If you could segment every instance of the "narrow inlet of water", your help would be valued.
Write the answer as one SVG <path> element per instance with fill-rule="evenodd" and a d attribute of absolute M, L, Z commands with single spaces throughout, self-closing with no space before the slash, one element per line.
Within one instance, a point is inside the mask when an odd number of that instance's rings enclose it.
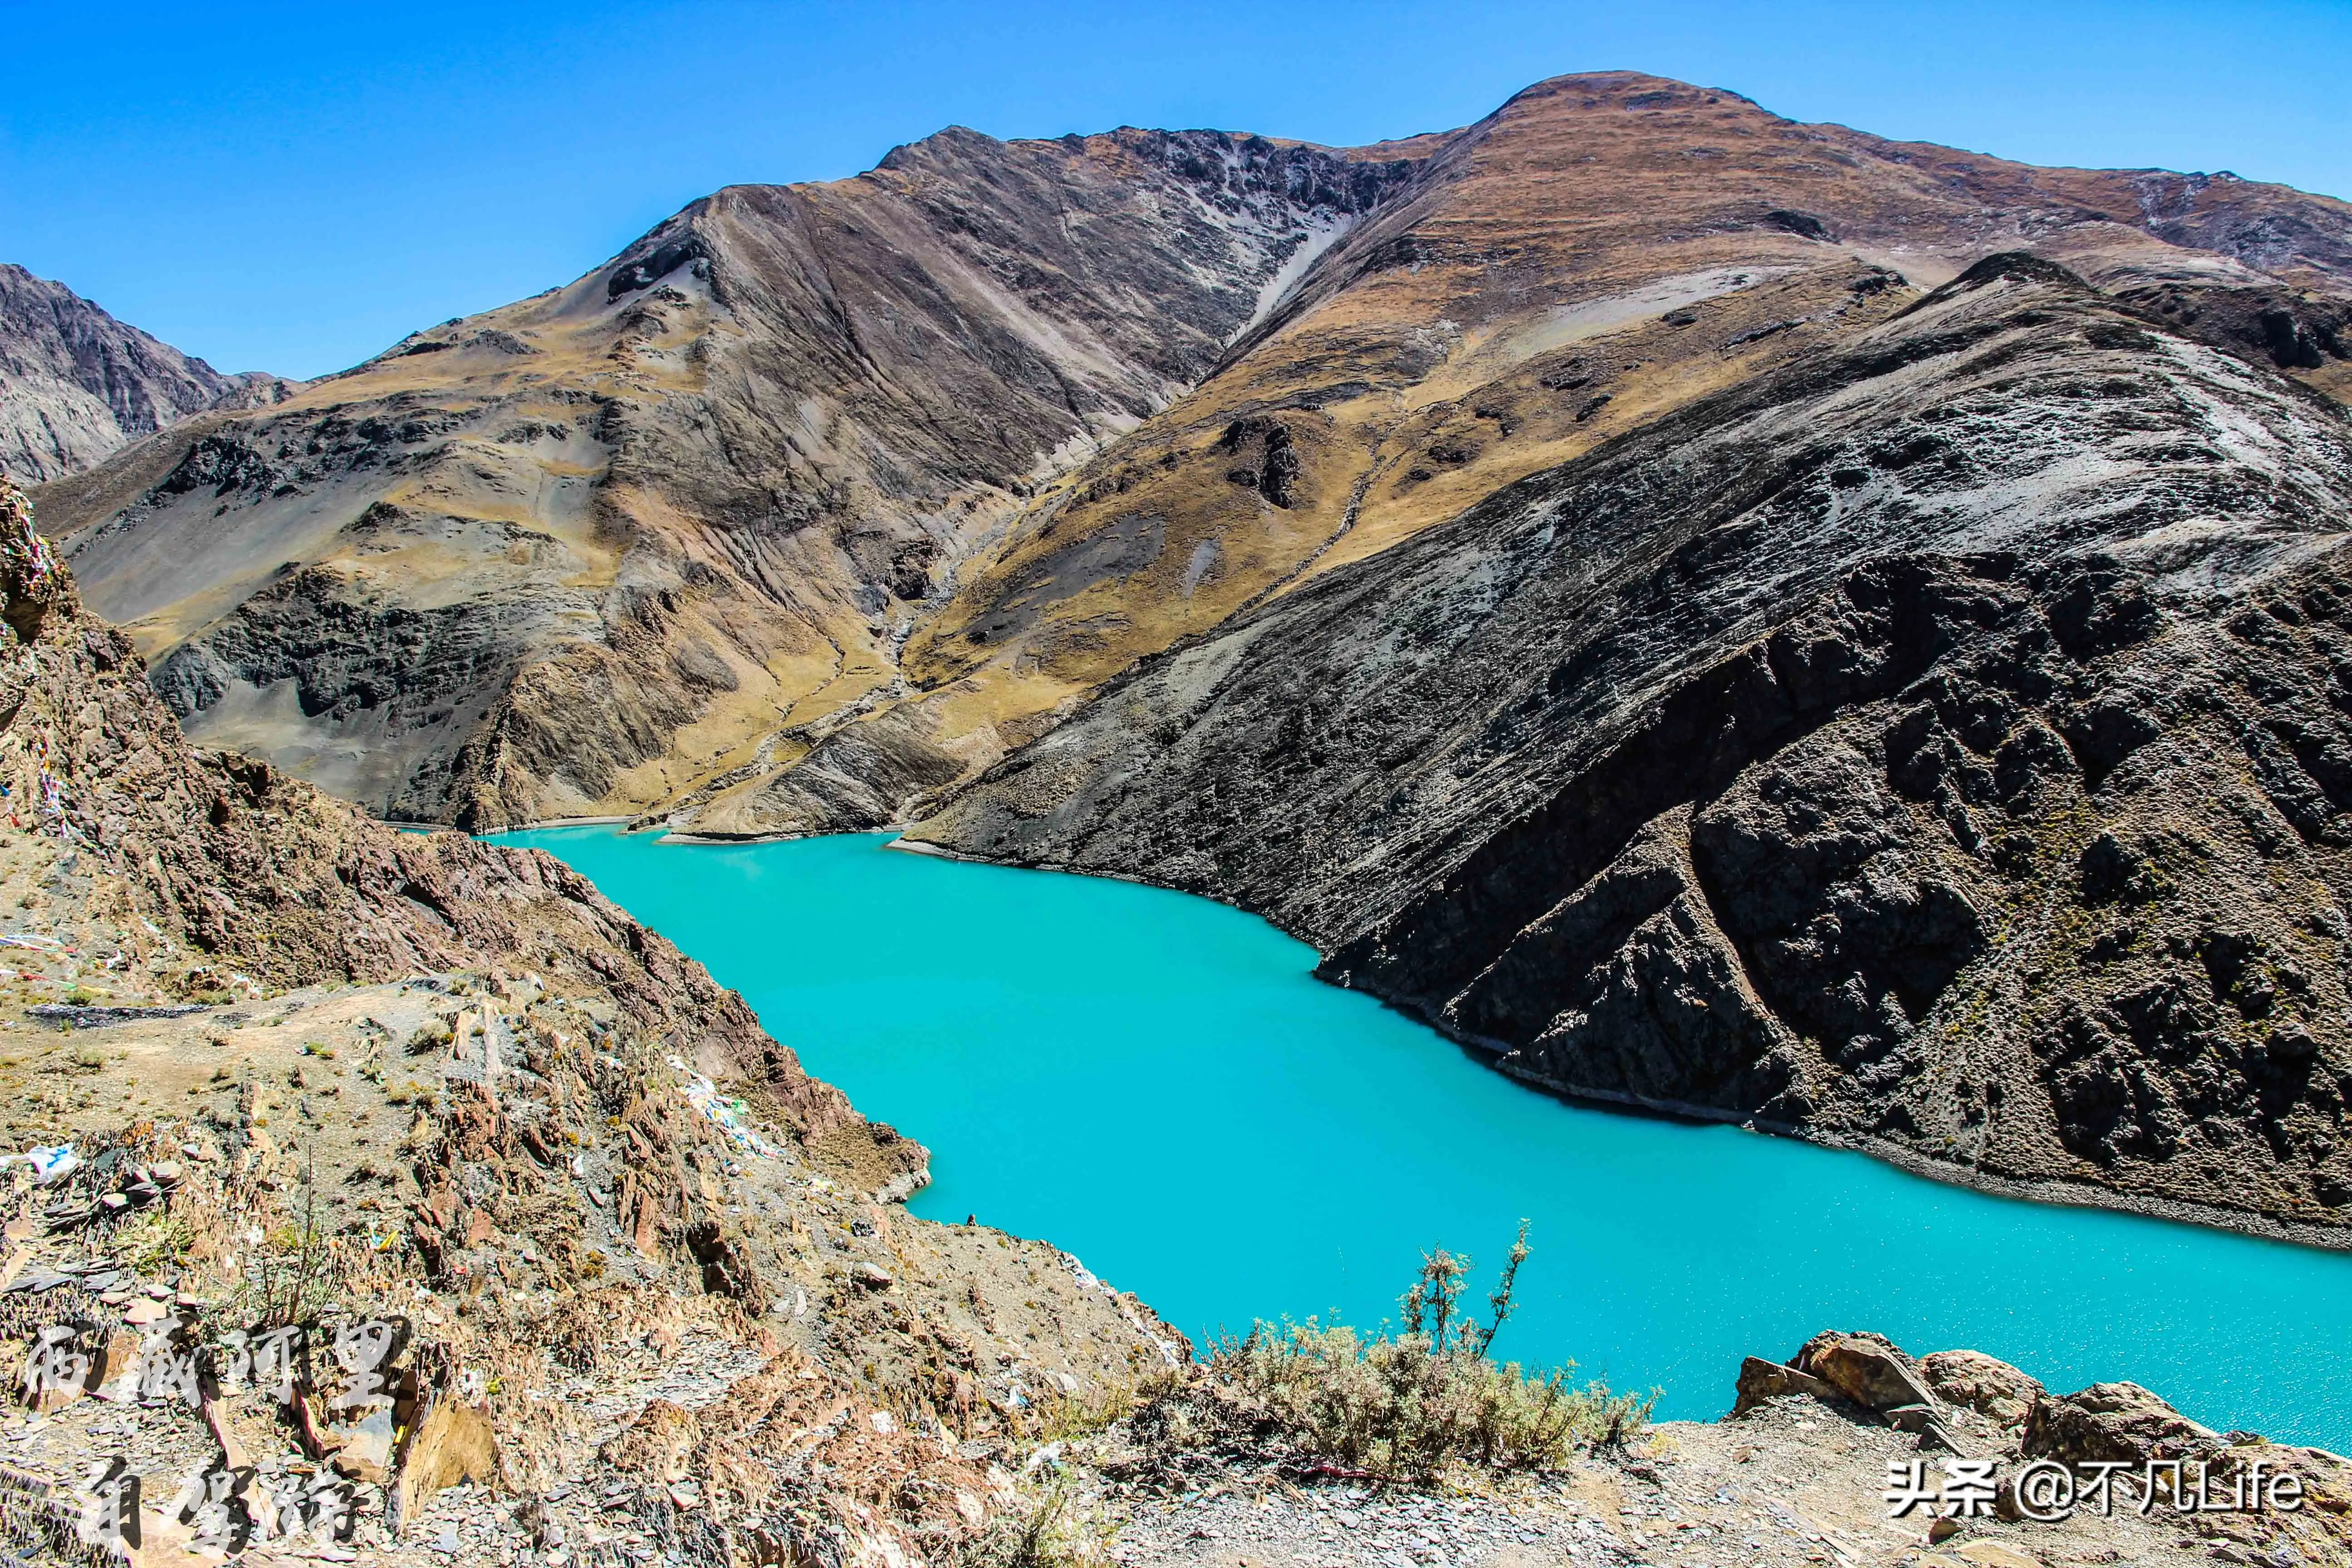
<path fill-rule="evenodd" d="M 1911 1176 L 1873 1160 L 1718 1126 L 1692 1126 L 1569 1106 L 1508 1081 L 1444 1038 L 1368 999 L 1313 981 L 1314 952 L 1260 920 L 1210 901 L 1122 882 L 957 863 L 886 849 L 879 835 L 730 847 L 671 846 L 596 826 L 506 835 L 554 853 L 747 996 L 769 1031 L 859 1106 L 931 1148 L 935 1181 L 910 1206 L 932 1219 L 982 1221 L 1054 1242 L 1198 1339 L 1260 1319 L 1339 1314 L 1365 1326 L 1388 1318 L 1425 1247 L 1469 1252 L 1482 1297 L 1522 1216 L 1535 1249 L 1496 1353 L 1543 1364 L 1568 1358 L 1622 1389 L 1661 1388 L 1663 1417 L 1712 1417 L 1727 1410 L 1743 1354 L 1783 1358 L 1821 1329 L 1875 1329 L 1916 1353 L 1964 1346 L 2014 1363 L 2062 1393 L 2108 1379 L 2142 1382 L 2206 1424 L 2345 1450 L 2352 1447 L 2352 1257 L 2116 1214 L 2001 1200 Z"/>

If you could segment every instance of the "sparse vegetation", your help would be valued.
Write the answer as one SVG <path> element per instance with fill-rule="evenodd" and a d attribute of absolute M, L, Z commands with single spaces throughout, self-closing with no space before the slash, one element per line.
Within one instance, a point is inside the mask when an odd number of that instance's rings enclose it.
<path fill-rule="evenodd" d="M 1559 1464 L 1580 1445 L 1620 1446 L 1644 1426 L 1655 1397 L 1612 1394 L 1601 1382 L 1575 1386 L 1572 1363 L 1535 1373 L 1492 1359 L 1487 1351 L 1511 1314 L 1518 1268 L 1529 1254 L 1523 1225 L 1481 1321 L 1461 1303 L 1471 1260 L 1437 1248 L 1425 1256 L 1419 1276 L 1402 1300 L 1402 1328 L 1365 1335 L 1345 1323 L 1261 1323 L 1214 1346 L 1208 1362 L 1211 1375 L 1259 1402 L 1301 1448 L 1324 1460 L 1393 1481 L 1429 1482 L 1456 1469 L 1525 1470 Z"/>
<path fill-rule="evenodd" d="M 156 1274 L 178 1268 L 194 1235 L 188 1222 L 160 1207 L 142 1210 L 115 1228 L 109 1242 L 121 1259 L 142 1274 Z"/>
<path fill-rule="evenodd" d="M 298 1223 L 282 1224 L 268 1233 L 265 1242 L 254 1249 L 246 1272 L 242 1294 L 254 1301 L 253 1321 L 268 1323 L 300 1322 L 318 1312 L 333 1298 L 333 1284 L 329 1276 L 326 1238 L 317 1221 L 315 1164 L 306 1158 Z"/>
<path fill-rule="evenodd" d="M 1121 1522 L 1076 1496 L 1066 1480 L 1057 1475 L 1018 1506 L 994 1515 L 980 1532 L 958 1545 L 953 1560 L 959 1568 L 1069 1568 L 1105 1562 Z"/>

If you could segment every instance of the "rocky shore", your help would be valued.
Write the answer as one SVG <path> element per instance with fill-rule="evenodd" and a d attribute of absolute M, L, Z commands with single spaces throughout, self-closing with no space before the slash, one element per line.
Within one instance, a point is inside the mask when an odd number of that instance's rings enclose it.
<path fill-rule="evenodd" d="M 1823 1335 L 1785 1363 L 1749 1362 L 1727 1420 L 1618 1430 L 1539 1472 L 1461 1471 L 1408 1487 L 1333 1462 L 1195 1363 L 1182 1336 L 1048 1244 L 910 1217 L 900 1201 L 925 1178 L 923 1152 L 814 1079 L 701 969 L 547 857 L 446 835 L 399 835 L 258 763 L 188 748 L 120 634 L 94 620 L 3 483 L 0 491 L 0 1354 L 24 1399 L 0 1424 L 0 1546 L 24 1562 L 85 1561 L 97 1460 L 137 1478 L 138 1563 L 194 1564 L 214 1479 L 251 1563 L 845 1568 L 1108 1563 L 1366 1568 L 1828 1562 L 1901 1565 L 2346 1562 L 2342 1461 L 2200 1429 L 2129 1384 L 2053 1397 L 2017 1371 L 1962 1351 L 1913 1359 L 1870 1335 Z M 2299 1506 L 2255 1515 L 2121 1510 L 2049 1525 L 1927 1492 L 1959 1518 L 1884 1517 L 1890 1465 L 2147 1462 L 2295 1475 Z M 265 1374 L 255 1337 L 291 1327 L 310 1353 Z"/>
<path fill-rule="evenodd" d="M 960 1446 L 1010 1432 L 1036 1404 L 1183 1358 L 1182 1339 L 1046 1244 L 913 1219 L 898 1203 L 926 1178 L 924 1152 L 806 1075 L 732 993 L 551 858 L 450 835 L 401 835 L 255 761 L 189 748 L 121 636 L 90 616 L 5 480 L 0 489 L 0 1134 L 13 1159 L 0 1172 L 0 1356 L 32 1406 L 0 1425 L 0 1538 L 36 1561 L 72 1556 L 89 1464 L 119 1458 L 143 1481 L 148 1563 L 178 1563 L 194 1525 L 171 1510 L 188 1474 L 223 1468 L 257 1522 L 267 1487 L 285 1482 L 339 1500 L 344 1528 L 265 1533 L 248 1555 L 450 1561 L 636 1562 L 656 1548 L 880 1563 L 929 1558 L 1009 1505 L 1009 1488 Z M 236 1336 L 298 1329 L 310 1357 L 284 1396 L 235 1367 Z M 393 1334 L 381 1406 L 349 1407 L 345 1337 L 373 1322 Z M 149 1386 L 182 1357 L 194 1382 Z"/>
<path fill-rule="evenodd" d="M 2017 254 L 1990 258 L 1856 340 L 1697 403 L 1134 668 L 911 831 L 915 837 L 984 858 L 1145 879 L 1256 910 L 1325 953 L 1322 970 L 1494 1052 L 1504 1070 L 1566 1092 L 1886 1152 L 1951 1181 L 2095 1200 L 2304 1238 L 2352 1226 L 2351 863 L 2342 664 L 2352 431 L 2340 407 L 2222 353 L 2155 333 L 2072 273 Z"/>

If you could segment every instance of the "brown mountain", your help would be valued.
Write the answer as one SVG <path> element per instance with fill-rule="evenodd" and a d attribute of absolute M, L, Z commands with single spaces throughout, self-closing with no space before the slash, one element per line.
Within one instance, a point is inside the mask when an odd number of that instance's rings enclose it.
<path fill-rule="evenodd" d="M 60 284 L 37 278 L 19 266 L 0 263 L 0 468 L 27 483 L 54 479 L 88 468 L 132 442 L 206 411 L 266 405 L 284 399 L 296 384 L 257 372 L 228 376 L 122 322 Z"/>
<path fill-rule="evenodd" d="M 1195 132 L 1003 143 L 952 131 L 836 185 L 721 192 L 569 288 L 433 333 L 276 408 L 152 441 L 42 498 L 93 600 L 158 657 L 155 683 L 199 736 L 265 753 L 381 811 L 488 826 L 562 813 L 632 813 L 704 835 L 806 832 L 921 818 L 915 836 L 965 853 L 1146 877 L 1257 908 L 1324 949 L 1332 978 L 1377 990 L 1554 1087 L 1861 1145 L 1952 1178 L 2319 1236 L 2350 1219 L 2352 713 L 2338 547 L 2352 525 L 2352 206 L 2225 175 L 2044 169 L 1779 119 L 1736 95 L 1616 73 L 1543 82 L 1464 132 L 1344 152 Z"/>
<path fill-rule="evenodd" d="M 1010 145 L 954 130 L 894 153 L 874 173 L 827 186 L 732 188 L 696 204 L 572 286 L 412 340 L 274 408 L 143 448 L 41 500 L 93 602 L 160 658 L 157 683 L 197 735 L 263 753 L 383 813 L 476 825 L 651 805 L 724 765 L 805 752 L 809 735 L 896 699 L 898 646 L 978 548 L 1001 536 L 1045 476 L 1149 416 L 1198 379 L 1263 305 L 1283 266 L 1379 198 L 1409 167 L 1219 134 L 1137 132 Z"/>
<path fill-rule="evenodd" d="M 1735 95 L 1619 74 L 1546 82 L 1465 132 L 1344 153 L 1200 132 L 1005 143 L 950 130 L 834 185 L 735 188 L 697 204 L 570 288 L 437 330 L 275 408 L 155 442 L 41 500 L 100 610 L 130 626 L 194 733 L 259 752 L 383 813 L 487 826 L 562 814 L 656 811 L 702 832 L 773 832 L 893 821 L 995 761 L 1122 667 L 1302 580 L 1410 537 L 1485 496 L 1706 394 L 1864 330 L 1986 252 L 2022 247 L 2058 259 L 2119 300 L 2325 386 L 2346 385 L 2352 207 L 2225 176 L 2048 170 L 1780 120 Z"/>

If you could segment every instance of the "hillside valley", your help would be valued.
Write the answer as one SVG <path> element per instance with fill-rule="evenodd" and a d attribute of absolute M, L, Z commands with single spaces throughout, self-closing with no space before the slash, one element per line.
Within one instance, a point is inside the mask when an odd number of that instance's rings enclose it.
<path fill-rule="evenodd" d="M 2352 1047 L 2340 547 L 2352 514 L 2352 206 L 2223 174 L 2046 169 L 1782 119 L 1733 93 L 1612 72 L 1541 82 L 1465 130 L 1340 151 L 1207 131 L 1004 142 L 951 129 L 831 185 L 730 188 L 694 205 L 572 285 L 427 332 L 271 406 L 169 430 L 38 493 L 45 528 L 194 739 L 260 756 L 384 816 L 479 828 L 601 815 L 707 839 L 898 826 L 946 852 L 1146 879 L 1240 903 L 1318 946 L 1329 978 L 1375 991 L 1557 1090 L 1862 1146 L 1948 1179 L 2335 1242 L 2352 1215 Z"/>
<path fill-rule="evenodd" d="M 957 129 L 896 151 L 870 174 L 822 186 L 734 187 L 695 204 L 571 286 L 425 332 L 272 408 L 160 437 L 37 497 L 100 612 L 129 628 L 194 734 L 261 755 L 388 816 L 490 828 L 573 815 L 635 815 L 708 835 L 814 831 L 904 821 L 1041 732 L 1122 668 L 1703 396 L 1864 331 L 1988 252 L 2023 247 L 2059 260 L 2127 309 L 2325 388 L 2348 385 L 2352 208 L 2223 176 L 2046 170 L 1782 120 L 1732 94 L 1616 73 L 1544 82 L 1465 131 L 1345 151 L 1203 131 L 1004 142 Z"/>
<path fill-rule="evenodd" d="M 1521 1568 L 1531 1563 L 1809 1563 L 1823 1556 L 1901 1568 L 2231 1560 L 2343 1562 L 2352 1491 L 2338 1457 L 2203 1426 L 2131 1383 L 2056 1394 L 2020 1369 L 1965 1349 L 1916 1358 L 1874 1334 L 1820 1333 L 1783 1363 L 1751 1355 L 1724 1384 L 1725 1419 L 1557 1431 L 1549 1450 L 1486 1465 L 1367 1471 L 1220 1360 L 1199 1365 L 1181 1335 L 1050 1244 L 908 1215 L 925 1151 L 855 1111 L 702 969 L 547 856 L 450 834 L 397 834 L 260 763 L 188 745 L 121 633 L 95 620 L 0 480 L 0 883 L 11 968 L 0 979 L 0 1115 L 11 1143 L 52 1140 L 1 1175 L 0 1337 L 29 1370 L 58 1333 L 86 1352 L 79 1370 L 30 1380 L 27 1409 L 0 1423 L 0 1544 L 26 1561 L 79 1561 L 107 1460 L 145 1483 L 126 1500 L 142 1563 L 217 1562 L 216 1529 L 257 1561 L 341 1561 L 402 1568 L 460 1562 L 900 1564 L 996 1563 L 1045 1539 L 1073 1561 L 1150 1564 Z M 1930 1443 L 2003 1463 L 2164 1460 L 2293 1478 L 2302 1506 L 2273 1514 L 2120 1510 L 2042 1525 L 2003 1514 L 1888 1528 L 1874 1489 Z M 356 1405 L 335 1390 L 370 1324 L 388 1329 L 390 1389 Z M 280 1399 L 244 1336 L 280 1322 L 311 1336 Z M 181 1397 L 148 1379 L 184 1350 L 207 1371 Z M 173 1487 L 219 1474 L 222 1523 Z"/>

